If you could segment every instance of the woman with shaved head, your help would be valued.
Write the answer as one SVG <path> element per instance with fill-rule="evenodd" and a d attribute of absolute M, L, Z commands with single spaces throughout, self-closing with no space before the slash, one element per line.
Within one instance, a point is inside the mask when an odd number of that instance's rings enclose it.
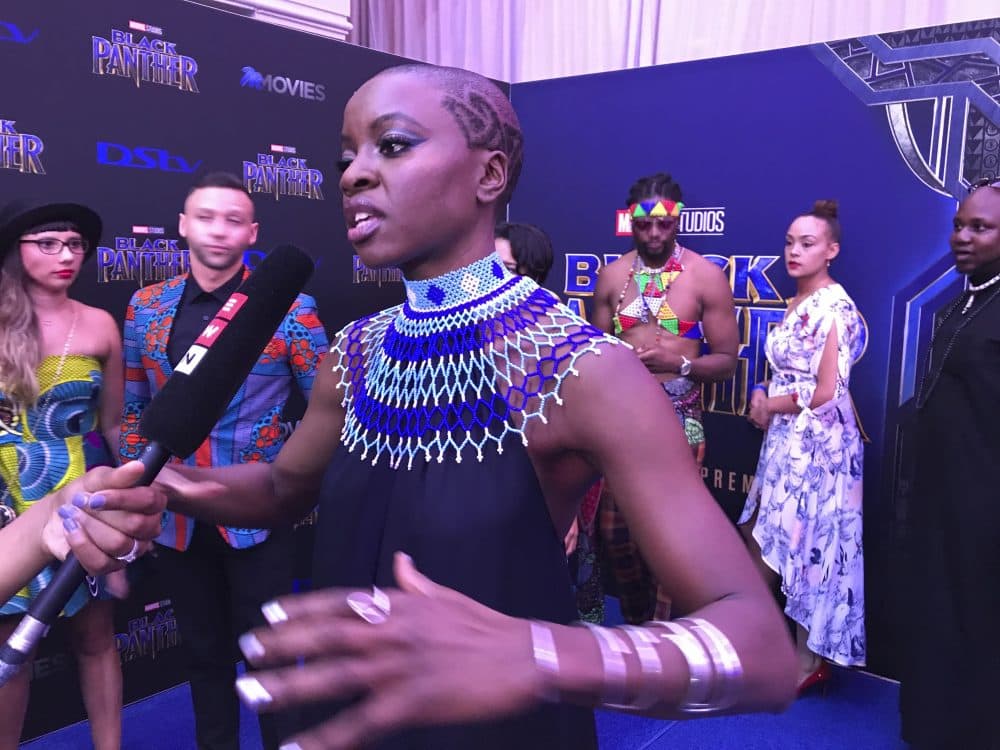
<path fill-rule="evenodd" d="M 181 512 L 248 525 L 288 522 L 319 501 L 313 593 L 276 600 L 263 608 L 272 627 L 247 634 L 240 642 L 249 661 L 264 669 L 237 682 L 244 701 L 260 712 L 325 701 L 310 725 L 285 746 L 305 749 L 367 747 L 439 750 L 596 747 L 593 706 L 682 718 L 740 711 L 779 710 L 793 698 L 796 662 L 783 621 L 740 541 L 702 483 L 677 418 L 632 350 L 587 324 L 529 278 L 509 272 L 494 251 L 493 228 L 520 172 L 523 140 L 514 108 L 498 88 L 481 76 L 461 70 L 411 65 L 386 70 L 364 84 L 345 105 L 340 182 L 349 240 L 368 267 L 398 266 L 406 279 L 404 303 L 347 325 L 336 337 L 301 424 L 273 464 L 186 472 L 189 479 L 212 480 L 170 488 L 172 506 Z M 668 588 L 681 619 L 626 629 L 570 625 L 576 616 L 562 541 L 585 490 L 600 474 L 613 486 L 657 577 Z M 616 389 L 637 397 L 614 399 Z"/>

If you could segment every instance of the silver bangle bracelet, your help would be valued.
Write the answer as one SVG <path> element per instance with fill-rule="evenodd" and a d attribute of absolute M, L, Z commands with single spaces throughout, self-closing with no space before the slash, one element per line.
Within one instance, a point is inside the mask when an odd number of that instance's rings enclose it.
<path fill-rule="evenodd" d="M 627 671 L 624 655 L 632 653 L 630 648 L 613 630 L 589 623 L 584 623 L 595 637 L 601 654 L 603 674 L 603 690 L 601 698 L 601 705 L 608 708 L 617 709 L 629 709 L 633 706 L 627 703 Z"/>
<path fill-rule="evenodd" d="M 676 709 L 683 713 L 708 713 L 717 709 L 711 700 L 715 675 L 709 654 L 702 642 L 681 623 L 666 621 L 654 621 L 651 625 L 658 625 L 669 632 L 662 634 L 662 638 L 672 643 L 678 648 L 687 663 L 689 671 L 689 686 L 684 698 Z"/>
<path fill-rule="evenodd" d="M 663 671 L 663 663 L 655 646 L 659 641 L 657 635 L 648 628 L 627 625 L 622 628 L 632 641 L 639 659 L 642 674 L 631 707 L 635 711 L 645 711 L 650 709 L 661 701 L 661 688 L 660 681 Z"/>
<path fill-rule="evenodd" d="M 689 629 L 707 649 L 711 657 L 715 672 L 714 688 L 712 700 L 717 710 L 723 710 L 729 708 L 737 703 L 742 682 L 743 671 L 739 656 L 726 635 L 712 623 L 702 618 L 683 618 L 677 622 L 684 622 Z"/>
<path fill-rule="evenodd" d="M 550 627 L 537 621 L 530 621 L 530 628 L 535 666 L 548 678 L 555 678 L 559 675 L 559 661 L 553 635 Z M 549 702 L 557 702 L 559 697 L 557 688 L 552 683 L 543 688 L 542 699 Z M 549 682 L 554 683 L 554 679 Z"/>

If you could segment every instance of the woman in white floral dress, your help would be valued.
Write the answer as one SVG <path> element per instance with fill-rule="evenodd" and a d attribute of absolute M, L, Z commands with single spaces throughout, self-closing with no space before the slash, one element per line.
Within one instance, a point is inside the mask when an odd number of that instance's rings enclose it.
<path fill-rule="evenodd" d="M 789 275 L 797 281 L 797 294 L 789 303 L 785 319 L 767 334 L 766 353 L 773 374 L 770 382 L 753 387 L 749 420 L 766 433 L 757 470 L 739 524 L 769 583 L 779 576 L 787 601 L 784 613 L 796 623 L 801 692 L 828 680 L 831 673 L 827 661 L 854 667 L 865 663 L 864 596 L 862 525 L 862 439 L 848 391 L 851 366 L 864 348 L 864 326 L 852 299 L 829 275 L 829 264 L 839 252 L 840 231 L 835 201 L 817 201 L 812 211 L 793 220 L 786 237 L 785 260 Z"/>

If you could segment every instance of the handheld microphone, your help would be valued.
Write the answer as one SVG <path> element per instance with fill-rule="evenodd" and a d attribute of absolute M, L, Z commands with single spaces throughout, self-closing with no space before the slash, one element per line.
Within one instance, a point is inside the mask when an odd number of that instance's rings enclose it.
<path fill-rule="evenodd" d="M 149 442 L 139 459 L 146 468 L 136 486 L 150 486 L 171 456 L 186 458 L 196 451 L 222 416 L 313 271 L 313 261 L 295 246 L 284 245 L 269 253 L 224 305 L 183 357 L 162 388 L 144 409 L 139 426 L 140 435 Z M 17 672 L 86 577 L 86 572 L 71 553 L 60 566 L 49 584 L 32 602 L 25 616 L 0 651 L 0 687 L 9 681 Z"/>

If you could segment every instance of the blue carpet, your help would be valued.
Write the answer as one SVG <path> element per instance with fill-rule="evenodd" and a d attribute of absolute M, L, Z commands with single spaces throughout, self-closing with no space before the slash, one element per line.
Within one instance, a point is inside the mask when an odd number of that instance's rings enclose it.
<path fill-rule="evenodd" d="M 845 750 L 903 750 L 907 746 L 900 741 L 897 705 L 898 687 L 895 683 L 857 672 L 837 669 L 826 696 L 817 693 L 802 698 L 782 715 L 744 715 L 684 722 L 649 719 L 606 712 L 598 712 L 598 729 L 601 750 Z M 126 707 L 124 711 L 123 750 L 179 750 L 195 747 L 189 689 L 182 685 Z M 76 750 L 91 747 L 87 723 L 81 722 L 22 745 L 25 750 Z M 261 746 L 254 715 L 244 709 L 242 716 L 241 747 L 245 750 L 258 750 Z"/>
<path fill-rule="evenodd" d="M 908 746 L 899 739 L 898 684 L 856 671 L 836 669 L 826 695 L 815 692 L 797 701 L 789 710 L 779 715 L 761 714 L 733 716 L 692 721 L 673 721 L 649 719 L 608 712 L 597 712 L 597 724 L 601 750 L 845 750 L 904 750 Z M 123 750 L 184 750 L 195 747 L 190 692 L 185 684 L 125 707 L 123 714 Z M 22 750 L 78 750 L 92 747 L 87 723 L 81 722 L 22 745 Z M 241 750 L 260 750 L 261 742 L 254 714 L 243 708 L 241 716 Z M 607 623 L 621 622 L 615 601 L 608 598 Z"/>

